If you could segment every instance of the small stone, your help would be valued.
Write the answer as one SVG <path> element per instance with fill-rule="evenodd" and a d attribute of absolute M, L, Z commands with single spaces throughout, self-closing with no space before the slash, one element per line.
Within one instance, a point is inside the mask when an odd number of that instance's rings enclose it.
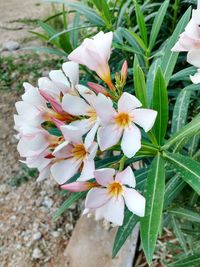
<path fill-rule="evenodd" d="M 39 259 L 43 257 L 43 253 L 42 252 L 39 248 L 35 248 L 33 251 L 32 256 L 33 259 Z"/>
<path fill-rule="evenodd" d="M 60 236 L 60 232 L 56 231 L 54 231 L 53 230 L 52 235 L 54 238 L 58 238 Z"/>
<path fill-rule="evenodd" d="M 33 236 L 33 240 L 36 241 L 40 240 L 42 236 L 43 235 L 39 232 L 36 232 Z"/>
<path fill-rule="evenodd" d="M 43 202 L 43 206 L 49 209 L 50 208 L 51 208 L 53 204 L 53 200 L 47 196 L 46 195 Z"/>
<path fill-rule="evenodd" d="M 20 48 L 20 44 L 18 42 L 14 41 L 8 41 L 4 43 L 3 46 L 3 50 L 12 51 L 14 51 Z"/>
<path fill-rule="evenodd" d="M 73 230 L 73 225 L 69 223 L 68 222 L 65 226 L 65 231 L 68 232 L 69 232 Z"/>

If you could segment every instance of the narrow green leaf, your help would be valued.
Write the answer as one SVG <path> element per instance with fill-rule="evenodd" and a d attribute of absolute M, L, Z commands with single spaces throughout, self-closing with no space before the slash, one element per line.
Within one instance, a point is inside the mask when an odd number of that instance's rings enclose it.
<path fill-rule="evenodd" d="M 122 226 L 120 226 L 115 237 L 115 239 L 112 252 L 112 257 L 114 258 L 117 254 L 129 236 L 132 232 L 135 226 L 139 220 L 139 218 L 127 209 L 125 212 L 124 222 Z"/>
<path fill-rule="evenodd" d="M 150 35 L 149 48 L 150 52 L 154 46 L 155 43 L 159 32 L 163 21 L 166 14 L 167 9 L 169 4 L 169 0 L 165 0 L 163 4 L 160 7 L 154 19 Z"/>
<path fill-rule="evenodd" d="M 200 223 L 200 214 L 197 212 L 192 211 L 188 209 L 183 208 L 179 207 L 181 208 L 177 207 L 179 208 L 172 208 L 168 210 L 169 212 L 175 216 L 180 218 L 183 219 L 193 222 L 195 222 Z"/>
<path fill-rule="evenodd" d="M 188 109 L 190 101 L 191 92 L 192 92 L 191 90 L 187 90 L 187 88 L 184 88 L 179 94 L 174 107 L 173 114 L 171 130 L 172 134 L 177 132 L 179 130 L 185 125 L 187 117 Z"/>
<path fill-rule="evenodd" d="M 93 2 L 99 11 L 102 16 L 102 18 L 105 22 L 105 23 L 110 29 L 111 23 L 111 18 L 112 20 L 111 14 L 109 8 L 109 7 L 106 0 L 93 0 Z"/>
<path fill-rule="evenodd" d="M 198 133 L 199 133 L 200 129 L 200 117 L 198 114 L 191 122 L 187 124 L 183 127 L 170 138 L 162 148 L 164 150 L 170 149 L 168 148 L 183 139 L 189 139 Z"/>
<path fill-rule="evenodd" d="M 133 48 L 135 50 L 139 52 L 137 53 L 143 53 L 143 49 L 139 43 L 138 44 L 138 40 L 135 39 L 135 35 L 131 34 L 131 32 L 125 28 L 120 28 L 120 32 L 121 34 L 126 40 Z"/>
<path fill-rule="evenodd" d="M 186 254 L 188 253 L 187 245 L 184 235 L 179 226 L 179 225 L 178 221 L 173 217 L 175 216 L 172 216 L 171 219 L 173 229 L 176 236 L 181 246 Z"/>
<path fill-rule="evenodd" d="M 56 212 L 54 216 L 53 217 L 53 221 L 57 220 L 59 216 L 63 214 L 66 210 L 67 209 L 75 202 L 79 199 L 83 197 L 88 193 L 86 192 L 80 192 L 78 193 L 73 193 L 60 207 Z"/>
<path fill-rule="evenodd" d="M 148 175 L 145 189 L 144 193 L 146 200 L 146 206 L 145 215 L 140 221 L 142 246 L 146 257 L 149 264 L 151 263 L 154 251 L 159 230 L 161 222 L 163 205 L 165 185 L 165 173 L 164 162 L 162 158 L 158 155 L 159 156 L 155 157 L 151 165 L 150 170 Z"/>
<path fill-rule="evenodd" d="M 189 80 L 189 76 L 192 75 L 194 75 L 196 72 L 196 68 L 192 66 L 191 67 L 185 68 L 174 74 L 171 78 L 172 81 L 178 81 Z"/>
<path fill-rule="evenodd" d="M 143 72 L 140 66 L 139 65 L 138 60 L 136 55 L 135 54 L 134 66 L 133 70 L 134 74 L 134 87 L 136 96 L 141 102 L 143 107 L 148 107 L 147 92 L 146 88 L 145 77 Z"/>
<path fill-rule="evenodd" d="M 158 144 L 162 144 L 166 133 L 168 122 L 168 97 L 166 85 L 161 68 L 159 67 L 157 71 L 154 83 L 153 96 L 152 104 L 152 108 L 158 112 L 156 120 L 154 126 L 154 132 L 158 142 Z"/>
<path fill-rule="evenodd" d="M 147 47 L 147 32 L 144 16 L 139 5 L 138 5 L 136 1 L 134 1 L 136 16 L 137 23 L 139 27 L 141 37 L 144 42 L 144 43 Z"/>
<path fill-rule="evenodd" d="M 193 255 L 185 257 L 184 256 L 180 259 L 168 265 L 170 267 L 199 267 L 200 259 L 200 254 L 195 254 L 197 255 Z"/>
<path fill-rule="evenodd" d="M 50 54 L 53 54 L 59 56 L 65 57 L 68 55 L 64 52 L 56 49 L 44 47 L 24 47 L 26 48 L 22 48 L 22 50 L 33 50 L 37 52 L 42 52 Z"/>
<path fill-rule="evenodd" d="M 164 158 L 172 164 L 176 172 L 181 175 L 181 176 L 186 183 L 188 183 L 200 196 L 200 163 L 194 160 L 189 157 L 178 154 L 174 154 L 165 152 L 166 153 L 163 153 Z"/>
<path fill-rule="evenodd" d="M 174 46 L 178 39 L 180 34 L 183 32 L 190 18 L 191 12 L 191 7 L 189 7 L 180 20 L 177 25 L 172 35 L 168 41 L 164 51 L 164 55 L 161 58 L 161 65 L 165 78 L 167 85 L 169 81 L 173 72 L 178 56 L 178 53 L 174 52 L 171 51 L 172 47 Z"/>

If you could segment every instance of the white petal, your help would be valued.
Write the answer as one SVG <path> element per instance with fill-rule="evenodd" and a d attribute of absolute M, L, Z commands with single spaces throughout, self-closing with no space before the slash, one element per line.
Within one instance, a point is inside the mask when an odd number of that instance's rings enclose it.
<path fill-rule="evenodd" d="M 145 131 L 146 132 L 148 132 L 153 126 L 155 122 L 157 114 L 157 111 L 155 111 L 151 109 L 137 109 L 133 111 L 132 110 L 131 114 L 133 117 L 132 121 L 142 127 Z"/>
<path fill-rule="evenodd" d="M 104 127 L 100 127 L 98 131 L 97 137 L 98 143 L 100 147 L 101 150 L 103 151 L 117 144 L 119 141 L 122 135 L 122 129 L 117 127 L 115 124 L 112 124 Z"/>
<path fill-rule="evenodd" d="M 126 188 L 124 186 L 124 195 L 125 203 L 128 209 L 135 214 L 141 217 L 143 217 L 145 213 L 145 198 L 139 193 L 134 189 Z"/>
<path fill-rule="evenodd" d="M 63 110 L 64 110 L 68 113 L 72 115 L 86 115 L 88 110 L 90 109 L 90 106 L 84 100 L 77 96 L 69 95 L 71 94 L 65 94 L 62 100 L 62 106 Z"/>
<path fill-rule="evenodd" d="M 86 147 L 92 146 L 91 145 L 93 142 L 95 138 L 96 133 L 99 127 L 99 122 L 96 122 L 91 129 L 87 134 L 85 138 L 85 142 L 84 142 Z"/>
<path fill-rule="evenodd" d="M 198 71 L 192 76 L 191 74 L 190 77 L 191 81 L 195 84 L 196 84 L 200 83 L 200 69 L 196 70 Z"/>
<path fill-rule="evenodd" d="M 44 168 L 44 169 L 40 171 L 39 175 L 36 181 L 39 182 L 40 182 L 50 177 L 50 169 L 49 164 L 48 166 Z"/>
<path fill-rule="evenodd" d="M 91 179 L 94 178 L 94 173 L 95 167 L 94 160 L 84 160 L 83 165 L 83 169 L 82 169 L 80 177 L 76 180 L 78 181 L 86 181 Z"/>
<path fill-rule="evenodd" d="M 77 128 L 73 126 L 69 125 L 63 125 L 65 126 L 61 126 L 60 129 L 66 141 L 78 143 L 82 143 L 82 132 Z"/>
<path fill-rule="evenodd" d="M 70 87 L 70 84 L 67 78 L 62 71 L 63 70 L 52 70 L 51 72 L 50 70 L 49 76 L 53 82 L 60 84 L 63 84 L 67 86 L 68 87 Z"/>
<path fill-rule="evenodd" d="M 94 40 L 99 53 L 100 54 L 102 58 L 105 62 L 109 60 L 111 52 L 111 48 L 113 36 L 113 32 L 109 32 L 104 34 L 102 34 L 98 33 L 97 35 L 93 37 Z"/>
<path fill-rule="evenodd" d="M 22 97 L 23 101 L 24 101 L 30 104 L 38 106 L 42 106 L 45 107 L 46 103 L 46 102 L 42 97 L 39 92 L 38 89 L 33 87 L 34 88 L 31 88 L 22 95 Z"/>
<path fill-rule="evenodd" d="M 93 106 L 96 102 L 97 96 L 93 91 L 89 89 L 85 86 L 81 85 L 77 85 L 76 88 L 81 96 L 91 105 Z"/>
<path fill-rule="evenodd" d="M 134 174 L 130 166 L 129 165 L 126 169 L 121 172 L 118 172 L 116 175 L 116 176 L 115 180 L 118 181 L 123 184 L 127 185 L 131 187 L 135 187 L 136 186 L 136 182 Z"/>
<path fill-rule="evenodd" d="M 82 135 L 83 135 L 91 129 L 91 123 L 90 119 L 80 119 L 82 120 L 77 120 L 70 123 L 69 125 L 70 125 L 79 129 L 82 133 Z"/>
<path fill-rule="evenodd" d="M 54 150 L 52 154 L 57 158 L 67 158 L 71 156 L 71 152 L 72 146 L 68 141 L 64 141 L 64 142 L 57 146 Z"/>
<path fill-rule="evenodd" d="M 63 71 L 70 81 L 73 88 L 77 83 L 78 85 L 79 77 L 79 65 L 77 63 L 73 62 L 69 61 L 71 62 L 65 62 L 62 66 Z"/>
<path fill-rule="evenodd" d="M 76 161 L 72 158 L 70 158 L 65 160 L 59 161 L 53 164 L 51 168 L 51 173 L 53 177 L 59 184 L 63 184 L 67 181 L 74 175 L 78 172 L 79 166 L 80 168 L 81 163 L 80 161 Z"/>
<path fill-rule="evenodd" d="M 85 144 L 86 151 L 87 149 L 89 153 L 88 157 L 88 160 L 93 160 L 95 157 L 97 152 L 98 146 L 99 145 L 95 142 L 93 142 L 88 148 Z"/>
<path fill-rule="evenodd" d="M 16 111 L 17 109 L 18 114 L 27 120 L 32 119 L 38 116 L 40 116 L 41 118 L 42 114 L 41 111 L 40 111 L 34 106 L 26 102 L 22 101 L 19 101 L 15 103 Z M 42 117 L 41 120 L 42 122 Z M 41 117 L 40 115 L 41 113 Z"/>
<path fill-rule="evenodd" d="M 122 197 L 117 198 L 119 199 L 113 198 L 111 198 L 106 204 L 102 206 L 98 212 L 101 213 L 104 218 L 108 221 L 120 226 L 121 225 L 123 224 L 124 214 L 124 201 Z"/>
<path fill-rule="evenodd" d="M 39 78 L 38 83 L 39 89 L 43 90 L 47 92 L 51 95 L 57 99 L 60 97 L 60 92 L 61 92 L 59 88 L 57 87 L 55 83 L 50 80 L 50 79 L 46 77 L 41 77 L 43 78 Z"/>
<path fill-rule="evenodd" d="M 94 107 L 96 111 L 98 116 L 99 116 L 102 123 L 109 123 L 109 122 L 114 120 L 115 115 L 117 114 L 114 108 L 113 109 L 113 104 L 111 99 L 100 93 L 101 94 L 98 94 Z"/>
<path fill-rule="evenodd" d="M 198 68 L 200 68 L 200 55 L 199 50 L 192 50 L 194 51 L 189 51 L 187 55 L 187 62 L 193 65 Z"/>
<path fill-rule="evenodd" d="M 109 198 L 107 191 L 107 189 L 101 188 L 92 188 L 88 193 L 86 197 L 85 203 L 85 207 L 91 209 L 99 208 L 107 202 L 108 202 Z"/>
<path fill-rule="evenodd" d="M 94 171 L 94 176 L 98 183 L 99 184 L 105 187 L 109 186 L 107 185 L 113 182 L 114 180 L 115 170 L 111 168 L 104 168 Z"/>
<path fill-rule="evenodd" d="M 118 102 L 118 112 L 128 112 L 128 113 L 135 109 L 136 108 L 141 107 L 142 105 L 140 101 L 134 96 L 128 93 L 124 92 L 120 98 Z"/>
<path fill-rule="evenodd" d="M 133 124 L 132 125 L 126 128 L 125 128 L 122 139 L 121 143 L 121 147 L 124 154 L 129 158 L 133 157 L 137 151 L 141 148 L 141 134 L 139 129 Z"/>

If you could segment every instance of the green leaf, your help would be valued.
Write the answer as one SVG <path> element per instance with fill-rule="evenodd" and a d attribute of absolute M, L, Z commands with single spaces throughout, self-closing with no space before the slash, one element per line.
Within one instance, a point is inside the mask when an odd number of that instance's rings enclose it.
<path fill-rule="evenodd" d="M 136 1 L 134 1 L 136 16 L 137 23 L 139 27 L 141 37 L 144 42 L 144 43 L 147 47 L 147 31 L 145 22 L 143 13 L 142 12 L 139 5 L 138 5 Z"/>
<path fill-rule="evenodd" d="M 169 212 L 175 216 L 185 220 L 189 220 L 188 221 L 200 223 L 200 214 L 197 212 L 191 211 L 191 210 L 179 207 L 177 208 L 172 208 L 168 210 Z"/>
<path fill-rule="evenodd" d="M 137 53 L 142 54 L 143 54 L 143 49 L 140 44 L 139 44 L 137 39 L 135 39 L 135 35 L 133 35 L 130 31 L 125 28 L 120 28 L 119 30 L 121 34 L 132 47 L 136 52 L 137 50 Z"/>
<path fill-rule="evenodd" d="M 56 34 L 57 34 L 57 31 L 53 29 L 50 25 L 41 21 L 38 21 L 38 25 L 46 32 L 49 38 L 50 38 Z M 52 43 L 58 46 L 60 46 L 59 43 L 58 39 L 53 39 L 55 40 L 51 41 Z"/>
<path fill-rule="evenodd" d="M 190 102 L 191 90 L 187 90 L 187 86 L 186 88 L 182 90 L 179 94 L 174 107 L 173 114 L 171 130 L 172 134 L 177 132 L 179 130 L 185 125 L 187 117 L 188 109 Z"/>
<path fill-rule="evenodd" d="M 78 193 L 73 193 L 60 207 L 56 212 L 54 216 L 53 217 L 53 221 L 57 220 L 59 216 L 63 214 L 65 211 L 67 209 L 75 202 L 79 199 L 83 197 L 88 193 L 86 192 L 80 192 Z"/>
<path fill-rule="evenodd" d="M 25 47 L 27 48 L 22 48 L 22 50 L 32 50 L 38 52 L 42 52 L 50 54 L 52 54 L 63 57 L 63 56 L 65 57 L 68 55 L 64 52 L 56 49 L 44 47 Z"/>
<path fill-rule="evenodd" d="M 198 133 L 199 133 L 200 129 L 200 117 L 198 114 L 191 122 L 187 124 L 183 127 L 177 132 L 168 140 L 164 146 L 162 146 L 162 150 L 166 150 L 170 148 L 170 146 L 171 146 L 179 142 L 183 139 L 189 140 L 187 139 L 189 139 Z"/>
<path fill-rule="evenodd" d="M 186 183 L 188 183 L 200 196 L 200 163 L 194 160 L 189 157 L 178 154 L 174 154 L 165 152 L 166 153 L 163 153 L 164 158 L 172 164 L 176 172 L 181 175 L 181 176 Z"/>
<path fill-rule="evenodd" d="M 112 20 L 111 14 L 109 8 L 109 7 L 106 0 L 94 0 L 91 2 L 93 2 L 99 11 L 102 17 L 102 18 L 105 22 L 105 23 L 108 27 L 108 28 L 112 27 L 111 22 L 111 18 Z"/>
<path fill-rule="evenodd" d="M 181 70 L 173 75 L 171 78 L 171 80 L 176 81 L 178 81 L 189 80 L 189 76 L 192 75 L 194 75 L 196 72 L 196 68 L 192 66 L 191 67 L 185 68 L 182 70 Z"/>
<path fill-rule="evenodd" d="M 183 233 L 180 228 L 178 221 L 173 217 L 175 216 L 172 216 L 171 219 L 173 229 L 176 236 L 181 246 L 186 254 L 188 253 L 187 244 Z"/>
<path fill-rule="evenodd" d="M 127 209 L 125 212 L 124 222 L 122 226 L 120 226 L 115 237 L 115 239 L 112 252 L 112 257 L 114 258 L 117 254 L 129 236 L 132 232 L 139 219 L 139 218 Z"/>
<path fill-rule="evenodd" d="M 145 216 L 140 220 L 141 232 L 141 236 L 142 246 L 146 257 L 149 264 L 151 263 L 154 251 L 159 230 L 161 222 L 163 205 L 165 185 L 165 173 L 164 162 L 162 158 L 158 155 L 152 162 L 149 173 L 147 179 L 144 195 L 146 199 L 146 203 Z"/>
<path fill-rule="evenodd" d="M 155 43 L 159 32 L 163 21 L 166 14 L 167 9 L 169 4 L 169 0 L 165 0 L 163 4 L 160 7 L 154 19 L 150 35 L 149 47 L 147 48 L 151 51 L 154 46 Z"/>
<path fill-rule="evenodd" d="M 166 133 L 168 122 L 168 97 L 166 85 L 161 68 L 159 67 L 157 71 L 154 83 L 153 96 L 152 104 L 152 108 L 158 112 L 156 120 L 154 126 L 154 132 L 158 142 L 158 144 L 162 144 Z"/>
<path fill-rule="evenodd" d="M 141 102 L 143 107 L 148 107 L 147 92 L 146 88 L 145 77 L 143 72 L 140 66 L 139 65 L 138 60 L 136 55 L 135 54 L 134 66 L 133 70 L 134 74 L 134 87 L 136 96 Z"/>
<path fill-rule="evenodd" d="M 173 72 L 178 56 L 178 53 L 176 52 L 172 52 L 171 50 L 173 46 L 174 46 L 178 39 L 180 34 L 183 32 L 190 18 L 191 12 L 191 7 L 189 7 L 180 20 L 177 25 L 172 35 L 168 41 L 164 51 L 164 55 L 161 58 L 161 65 L 166 82 L 168 84 L 169 81 Z"/>
<path fill-rule="evenodd" d="M 174 262 L 168 265 L 170 267 L 196 267 L 194 266 L 199 267 L 200 259 L 200 254 L 195 254 L 197 255 L 193 255 L 185 257 L 181 257 L 181 259 Z"/>

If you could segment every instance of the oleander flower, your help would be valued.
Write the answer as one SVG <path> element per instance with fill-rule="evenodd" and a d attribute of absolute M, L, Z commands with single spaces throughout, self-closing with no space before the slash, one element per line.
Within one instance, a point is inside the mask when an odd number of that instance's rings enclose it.
<path fill-rule="evenodd" d="M 95 108 L 98 115 L 101 121 L 101 126 L 98 131 L 97 136 L 98 143 L 102 151 L 103 151 L 117 144 L 121 140 L 121 147 L 124 154 L 129 158 L 135 155 L 136 152 L 140 149 L 141 145 L 141 133 L 139 129 L 135 124 L 136 124 L 143 128 L 146 133 L 152 128 L 156 118 L 157 112 L 153 110 L 149 109 L 138 108 L 142 106 L 140 101 L 134 96 L 128 93 L 124 92 L 120 98 L 118 102 L 118 112 L 113 107 L 113 102 L 103 94 L 99 94 L 96 103 Z"/>
<path fill-rule="evenodd" d="M 78 63 L 86 66 L 90 69 L 96 72 L 101 79 L 111 86 L 110 68 L 108 64 L 108 61 L 110 57 L 111 51 L 111 46 L 113 37 L 113 33 L 112 32 L 104 33 L 102 31 L 97 34 L 91 38 L 86 38 L 80 46 L 73 51 L 72 51 L 68 57 L 71 60 Z"/>
<path fill-rule="evenodd" d="M 127 167 L 124 171 L 115 173 L 117 172 L 111 168 L 99 169 L 94 172 L 94 176 L 97 182 L 100 186 L 90 189 L 86 197 L 85 208 L 95 212 L 95 217 L 98 219 L 104 218 L 109 221 L 115 224 L 119 225 L 123 225 L 124 213 L 125 204 L 129 210 L 138 216 L 143 217 L 145 213 L 145 198 L 138 192 L 134 188 L 136 185 L 135 177 L 131 168 Z"/>
<path fill-rule="evenodd" d="M 51 168 L 51 173 L 54 178 L 59 184 L 63 184 L 67 181 L 80 170 L 81 174 L 78 180 L 83 181 L 93 178 L 93 173 L 95 169 L 94 160 L 95 155 L 96 157 L 97 147 L 98 147 L 96 142 L 92 142 L 87 143 L 83 142 L 82 135 L 81 131 L 76 127 L 69 125 L 59 126 L 66 141 L 62 142 L 59 146 L 56 147 L 52 154 L 56 159 L 53 164 Z"/>
<path fill-rule="evenodd" d="M 83 117 L 70 123 L 70 125 L 72 125 L 78 128 L 83 133 L 81 134 L 89 133 L 86 135 L 85 142 L 88 146 L 89 145 L 93 142 L 98 128 L 100 124 L 100 121 L 96 113 L 95 107 L 97 98 L 97 95 L 92 91 L 86 87 L 79 84 L 76 88 L 80 95 L 81 96 L 74 96 L 70 94 L 65 94 L 62 101 L 62 109 L 71 115 L 76 116 L 84 116 L 84 119 Z"/>

